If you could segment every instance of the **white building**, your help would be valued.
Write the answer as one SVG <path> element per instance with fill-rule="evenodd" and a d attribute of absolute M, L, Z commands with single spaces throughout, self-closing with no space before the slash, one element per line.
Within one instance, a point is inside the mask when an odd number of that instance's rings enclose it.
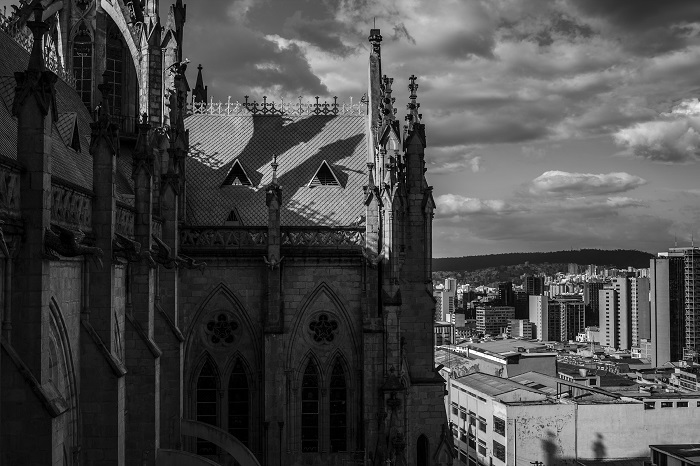
<path fill-rule="evenodd" d="M 672 393 L 648 395 L 637 391 L 621 396 L 601 389 L 531 372 L 519 375 L 513 380 L 480 373 L 474 373 L 448 380 L 449 386 L 446 407 L 453 429 L 454 443 L 457 454 L 456 465 L 476 464 L 490 464 L 496 466 L 516 466 L 532 464 L 539 461 L 545 465 L 573 464 L 577 461 L 607 458 L 625 459 L 649 457 L 649 445 L 697 442 L 697 433 L 700 426 L 700 396 Z M 585 395 L 572 398 L 575 393 Z"/>

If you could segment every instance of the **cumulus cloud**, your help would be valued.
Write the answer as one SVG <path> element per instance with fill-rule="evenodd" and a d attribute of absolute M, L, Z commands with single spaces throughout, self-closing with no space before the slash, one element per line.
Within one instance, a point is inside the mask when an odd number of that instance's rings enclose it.
<path fill-rule="evenodd" d="M 452 194 L 440 195 L 435 199 L 437 208 L 437 216 L 442 217 L 451 217 L 476 214 L 496 214 L 511 211 L 515 208 L 509 205 L 506 201 L 500 200 L 484 200 L 476 198 L 471 198 Z"/>
<path fill-rule="evenodd" d="M 670 112 L 661 114 L 657 120 L 638 123 L 630 127 L 620 129 L 614 135 L 615 142 L 619 145 L 625 147 L 634 155 L 656 161 L 673 163 L 697 161 L 700 157 L 700 104 L 697 99 L 689 99 L 681 102 L 672 108 Z"/>
<path fill-rule="evenodd" d="M 647 183 L 645 179 L 623 172 L 602 174 L 580 173 L 573 173 L 561 171 L 547 171 L 530 182 L 527 187 L 530 194 L 537 195 L 550 194 L 554 195 L 575 196 L 598 195 L 624 192 L 634 189 Z"/>
<path fill-rule="evenodd" d="M 456 173 L 469 170 L 475 174 L 484 170 L 482 157 L 475 154 L 476 147 L 472 146 L 459 146 L 437 147 L 431 151 L 431 156 L 427 159 L 428 171 L 430 175 L 436 175 Z"/>

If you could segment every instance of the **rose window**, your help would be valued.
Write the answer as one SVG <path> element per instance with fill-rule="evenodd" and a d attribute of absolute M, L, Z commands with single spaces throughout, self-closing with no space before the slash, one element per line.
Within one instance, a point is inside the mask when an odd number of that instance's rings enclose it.
<path fill-rule="evenodd" d="M 329 319 L 328 315 L 324 314 L 320 314 L 317 320 L 310 323 L 309 328 L 314 341 L 322 343 L 327 343 L 333 340 L 338 328 L 338 324 L 337 321 Z"/>
<path fill-rule="evenodd" d="M 238 324 L 234 320 L 229 320 L 229 316 L 225 313 L 221 313 L 216 316 L 214 320 L 209 321 L 206 325 L 206 332 L 209 336 L 209 340 L 214 344 L 231 345 L 234 341 L 234 331 L 238 328 Z"/>

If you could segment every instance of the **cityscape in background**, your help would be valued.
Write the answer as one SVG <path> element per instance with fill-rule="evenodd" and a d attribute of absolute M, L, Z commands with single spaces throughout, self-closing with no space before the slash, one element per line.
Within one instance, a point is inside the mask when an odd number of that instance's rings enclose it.
<path fill-rule="evenodd" d="M 603 458 L 616 458 L 626 465 L 698 464 L 698 426 L 700 422 L 700 366 L 698 359 L 700 336 L 700 247 L 672 247 L 650 259 L 648 268 L 618 268 L 593 265 L 568 264 L 568 273 L 525 275 L 490 286 L 475 286 L 450 277 L 434 282 L 436 364 L 448 385 L 446 407 L 455 444 L 455 455 L 460 464 L 607 464 Z"/>

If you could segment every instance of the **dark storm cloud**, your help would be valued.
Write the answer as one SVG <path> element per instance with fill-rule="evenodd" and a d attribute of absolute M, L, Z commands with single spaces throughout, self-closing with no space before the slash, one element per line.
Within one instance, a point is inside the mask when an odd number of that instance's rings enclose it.
<path fill-rule="evenodd" d="M 585 16 L 601 19 L 609 25 L 609 33 L 621 37 L 623 45 L 629 50 L 641 55 L 653 55 L 683 48 L 691 42 L 692 30 L 686 26 L 690 23 L 700 21 L 700 2 L 693 0 L 679 0 L 667 2 L 655 0 L 570 0 L 575 9 Z"/>
<path fill-rule="evenodd" d="M 313 72 L 302 50 L 294 43 L 282 48 L 260 32 L 252 29 L 247 25 L 246 16 L 249 3 L 241 1 L 208 0 L 206 8 L 192 8 L 188 10 L 188 22 L 185 29 L 186 44 L 185 55 L 195 63 L 203 63 L 205 84 L 209 86 L 209 95 L 216 100 L 224 100 L 230 95 L 234 100 L 242 98 L 244 94 L 250 94 L 252 89 L 260 89 L 278 94 L 305 95 L 328 95 L 328 91 L 319 78 Z"/>
<path fill-rule="evenodd" d="M 357 47 L 352 47 L 345 45 L 341 39 L 341 34 L 349 32 L 345 26 L 331 18 L 315 19 L 305 17 L 301 11 L 297 11 L 290 17 L 285 20 L 281 35 L 286 38 L 301 40 L 306 42 L 332 54 L 339 56 L 345 56 L 357 50 Z"/>

